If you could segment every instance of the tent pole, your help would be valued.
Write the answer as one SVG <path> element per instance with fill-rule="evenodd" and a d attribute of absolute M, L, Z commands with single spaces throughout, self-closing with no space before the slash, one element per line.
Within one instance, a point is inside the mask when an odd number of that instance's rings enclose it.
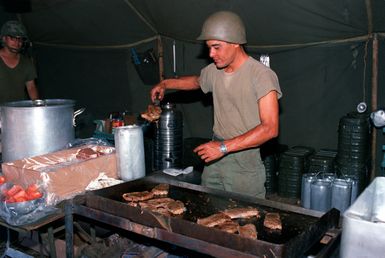
<path fill-rule="evenodd" d="M 372 72 L 371 101 L 371 107 L 372 111 L 378 110 L 377 109 L 377 103 L 378 81 L 378 39 L 377 34 L 373 34 L 372 50 Z M 375 178 L 376 172 L 376 147 L 377 134 L 377 130 L 373 127 L 371 142 L 371 164 L 370 181 L 371 181 Z"/>
<path fill-rule="evenodd" d="M 157 41 L 158 60 L 159 70 L 159 75 L 160 81 L 163 81 L 164 79 L 164 68 L 163 51 L 163 47 L 162 43 L 161 36 L 158 36 Z"/>

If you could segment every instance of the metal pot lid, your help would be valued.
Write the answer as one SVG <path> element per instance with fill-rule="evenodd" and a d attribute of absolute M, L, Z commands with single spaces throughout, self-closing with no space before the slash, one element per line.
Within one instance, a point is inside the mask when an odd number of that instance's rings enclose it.
<path fill-rule="evenodd" d="M 38 99 L 40 100 L 33 100 L 35 101 L 27 100 L 19 101 L 9 102 L 2 104 L 3 107 L 18 108 L 26 108 L 45 107 L 61 107 L 59 108 L 66 107 L 72 107 L 75 105 L 75 101 L 70 99 L 50 99 L 42 100 Z"/>

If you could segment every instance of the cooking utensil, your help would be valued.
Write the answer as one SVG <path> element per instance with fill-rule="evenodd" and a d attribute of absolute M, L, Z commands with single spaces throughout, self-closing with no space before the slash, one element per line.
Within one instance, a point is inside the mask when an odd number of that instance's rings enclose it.
<path fill-rule="evenodd" d="M 67 99 L 46 99 L 48 100 L 24 101 L 18 101 L 5 103 L 1 108 L 2 134 L 2 141 L 3 151 L 2 155 L 3 161 L 10 161 L 38 155 L 44 154 L 62 149 L 70 142 L 74 140 L 74 118 L 85 110 L 80 108 L 74 115 L 74 109 L 75 101 Z"/>
<path fill-rule="evenodd" d="M 82 202 L 79 208 L 74 207 L 77 212 L 83 212 L 87 217 L 109 223 L 113 221 L 114 225 L 125 225 L 128 221 L 136 226 L 127 226 L 129 230 L 161 240 L 215 256 L 223 256 L 224 249 L 229 252 L 237 252 L 246 257 L 254 256 L 261 257 L 299 257 L 318 241 L 327 230 L 338 225 L 339 213 L 335 208 L 326 213 L 322 213 L 280 203 L 212 189 L 180 182 L 167 177 L 153 176 L 120 184 L 107 188 L 91 192 L 80 199 Z M 239 224 L 252 223 L 256 226 L 258 233 L 258 240 L 247 239 L 235 234 L 224 232 L 214 228 L 209 228 L 196 223 L 197 218 L 203 218 L 230 207 L 252 207 L 257 208 L 262 212 L 259 219 L 240 220 Z M 168 197 L 182 201 L 186 205 L 186 211 L 182 217 L 169 217 L 138 208 L 129 206 L 122 198 L 122 194 L 128 192 L 150 190 L 159 183 L 168 183 L 170 187 Z M 283 228 L 281 232 L 272 232 L 263 228 L 263 217 L 268 212 L 280 212 Z M 200 245 L 206 247 L 200 249 Z"/>

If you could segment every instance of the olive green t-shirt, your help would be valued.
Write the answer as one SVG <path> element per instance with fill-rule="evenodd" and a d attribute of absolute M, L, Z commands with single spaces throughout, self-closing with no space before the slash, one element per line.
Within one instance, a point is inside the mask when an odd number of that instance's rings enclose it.
<path fill-rule="evenodd" d="M 224 139 L 230 139 L 245 133 L 261 123 L 259 113 L 258 100 L 272 91 L 277 91 L 279 99 L 282 95 L 278 79 L 274 71 L 251 57 L 236 70 L 231 73 L 227 73 L 222 69 L 217 69 L 214 63 L 202 69 L 199 80 L 200 86 L 204 93 L 213 92 L 214 110 L 214 124 L 213 131 L 215 135 Z"/>
<path fill-rule="evenodd" d="M 23 100 L 27 97 L 25 88 L 26 86 L 26 82 L 33 80 L 37 77 L 35 68 L 32 62 L 28 57 L 21 55 L 20 60 L 18 64 L 15 68 L 9 68 L 0 57 L 0 105 L 3 103 L 12 101 Z"/>

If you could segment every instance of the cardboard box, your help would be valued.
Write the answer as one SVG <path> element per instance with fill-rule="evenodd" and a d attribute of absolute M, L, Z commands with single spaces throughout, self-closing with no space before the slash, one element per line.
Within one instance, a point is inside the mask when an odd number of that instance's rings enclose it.
<path fill-rule="evenodd" d="M 20 184 L 25 187 L 32 183 L 36 183 L 43 184 L 48 195 L 52 194 L 47 203 L 53 204 L 65 199 L 71 198 L 78 194 L 83 193 L 90 182 L 98 177 L 102 173 L 111 178 L 118 178 L 117 173 L 115 148 L 107 146 L 84 145 L 79 147 L 64 150 L 30 158 L 27 158 L 2 164 L 2 170 L 6 180 L 15 184 Z M 96 155 L 88 152 L 84 155 L 84 150 L 89 150 L 91 149 L 95 151 Z"/>

